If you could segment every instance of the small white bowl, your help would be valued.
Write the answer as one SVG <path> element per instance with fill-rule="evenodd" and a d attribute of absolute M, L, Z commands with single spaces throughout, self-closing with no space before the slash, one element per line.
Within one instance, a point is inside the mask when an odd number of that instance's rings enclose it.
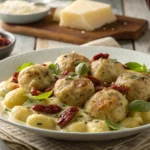
<path fill-rule="evenodd" d="M 27 24 L 31 23 L 36 22 L 42 19 L 46 16 L 48 15 L 50 8 L 46 7 L 46 10 L 38 13 L 29 14 L 21 15 L 16 15 L 8 14 L 0 13 L 0 19 L 7 23 L 16 24 Z"/>

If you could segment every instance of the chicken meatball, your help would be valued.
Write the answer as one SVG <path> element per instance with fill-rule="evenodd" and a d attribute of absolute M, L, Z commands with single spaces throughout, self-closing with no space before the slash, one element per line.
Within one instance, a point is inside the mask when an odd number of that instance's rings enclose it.
<path fill-rule="evenodd" d="M 75 70 L 76 63 L 80 61 L 83 62 L 87 63 L 89 67 L 90 70 L 90 64 L 91 64 L 89 59 L 82 55 L 80 55 L 74 52 L 73 52 L 71 53 L 70 53 L 62 55 L 56 59 L 55 63 L 57 63 L 59 65 L 60 69 L 62 72 L 67 71 L 74 72 Z"/>
<path fill-rule="evenodd" d="M 117 91 L 113 89 L 105 89 L 99 92 L 98 92 L 91 97 L 89 101 L 85 104 L 85 108 L 88 113 L 93 117 L 97 119 L 103 119 L 107 118 L 112 121 L 114 122 L 118 122 L 122 120 L 126 117 L 128 109 L 128 102 L 126 98 L 120 93 Z"/>
<path fill-rule="evenodd" d="M 65 78 L 59 79 L 56 83 L 54 87 L 54 95 L 58 98 L 64 103 L 70 105 L 76 106 L 80 106 L 84 105 L 85 102 L 93 95 L 95 91 L 93 83 L 88 79 L 81 77 L 69 78 Z"/>
<path fill-rule="evenodd" d="M 150 96 L 150 78 L 142 73 L 134 72 L 128 72 L 121 74 L 117 79 L 115 84 L 121 86 L 125 86 L 129 88 L 129 90 L 125 93 L 126 95 L 126 97 L 130 102 L 137 99 L 144 100 L 148 100 L 148 99 Z"/>
<path fill-rule="evenodd" d="M 106 59 L 100 58 L 101 59 L 92 62 L 91 65 L 91 72 L 92 76 L 93 76 L 98 79 L 104 82 L 110 83 L 116 81 L 117 77 L 125 71 L 125 70 L 122 65 L 121 63 L 117 62 L 114 61 L 110 59 Z"/>
<path fill-rule="evenodd" d="M 18 78 L 18 82 L 20 86 L 28 91 L 33 87 L 37 89 L 38 90 L 43 90 L 49 87 L 54 80 L 54 77 L 50 71 L 49 71 L 47 66 L 43 66 L 38 64 L 34 65 L 33 65 L 26 68 L 22 70 L 19 74 Z"/>

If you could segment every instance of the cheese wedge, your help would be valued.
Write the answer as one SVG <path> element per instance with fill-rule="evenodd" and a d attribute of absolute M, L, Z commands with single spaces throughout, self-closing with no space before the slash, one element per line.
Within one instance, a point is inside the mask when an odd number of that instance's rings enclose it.
<path fill-rule="evenodd" d="M 56 8 L 56 9 L 53 16 L 53 20 L 59 22 L 60 20 L 61 13 L 64 9 L 66 7 L 60 7 Z"/>
<path fill-rule="evenodd" d="M 108 4 L 87 0 L 76 0 L 68 6 L 61 12 L 60 19 L 60 26 L 73 28 L 76 29 L 80 29 L 90 31 L 94 30 L 101 27 L 106 24 L 116 21 L 116 18 L 112 11 L 111 6 Z"/>

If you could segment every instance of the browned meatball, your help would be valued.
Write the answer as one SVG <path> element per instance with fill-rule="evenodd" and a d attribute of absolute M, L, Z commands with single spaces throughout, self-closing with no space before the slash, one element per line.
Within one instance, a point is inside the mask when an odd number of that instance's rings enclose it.
<path fill-rule="evenodd" d="M 110 59 L 106 59 L 100 58 L 101 59 L 92 62 L 91 67 L 91 72 L 92 76 L 93 76 L 98 79 L 104 82 L 110 83 L 116 81 L 117 77 L 125 71 L 125 70 L 122 65 L 122 64 L 118 62 L 114 62 Z"/>
<path fill-rule="evenodd" d="M 85 104 L 85 108 L 88 113 L 93 117 L 97 119 L 103 119 L 107 118 L 112 121 L 114 122 L 118 122 L 122 120 L 126 117 L 127 111 L 128 102 L 126 98 L 120 93 L 117 91 L 113 89 L 105 89 L 99 92 L 98 92 L 91 97 L 89 101 Z"/>
<path fill-rule="evenodd" d="M 67 71 L 74 72 L 75 70 L 75 63 L 80 62 L 78 61 L 84 62 L 88 64 L 90 70 L 90 64 L 91 64 L 89 59 L 82 55 L 78 54 L 74 52 L 71 53 L 65 54 L 64 54 L 58 57 L 55 62 L 56 63 L 58 64 L 62 72 Z"/>
<path fill-rule="evenodd" d="M 37 65 L 33 65 L 26 68 L 22 70 L 19 74 L 18 78 L 18 82 L 20 86 L 21 87 L 27 90 L 28 92 L 33 87 L 39 90 L 42 90 L 48 88 L 54 80 L 54 77 L 50 71 L 49 71 L 47 66 L 38 65 L 37 63 Z"/>
<path fill-rule="evenodd" d="M 122 74 L 117 78 L 117 79 L 115 84 L 118 85 L 126 86 L 129 87 L 129 91 L 127 92 L 126 93 L 126 98 L 130 101 L 137 100 L 135 99 L 144 100 L 148 100 L 148 99 L 150 96 L 150 78 L 142 73 L 134 72 L 127 72 Z"/>
<path fill-rule="evenodd" d="M 93 95 L 95 91 L 93 83 L 88 79 L 81 77 L 76 77 L 73 79 L 66 79 L 68 78 L 59 79 L 56 83 L 54 87 L 54 95 L 58 98 L 64 103 L 68 104 L 69 105 L 80 106 L 84 105 L 87 100 Z"/>

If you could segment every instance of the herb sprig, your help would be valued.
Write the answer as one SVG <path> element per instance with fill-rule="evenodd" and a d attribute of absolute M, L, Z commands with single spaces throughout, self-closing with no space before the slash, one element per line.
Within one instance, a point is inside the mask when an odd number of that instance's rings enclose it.
<path fill-rule="evenodd" d="M 119 124 L 115 124 L 117 123 L 111 122 L 107 117 L 105 120 L 106 123 L 111 129 L 116 130 L 121 130 L 126 128 L 124 127 Z"/>
<path fill-rule="evenodd" d="M 142 100 L 136 100 L 132 101 L 129 105 L 129 109 L 130 111 L 141 112 L 146 112 L 150 111 L 150 102 L 149 102 Z"/>
<path fill-rule="evenodd" d="M 28 62 L 24 63 L 20 66 L 17 68 L 18 73 L 19 72 L 23 70 L 24 69 L 29 66 L 33 65 L 35 64 L 31 62 Z"/>
<path fill-rule="evenodd" d="M 144 73 L 149 72 L 149 68 L 148 70 L 145 64 L 142 65 L 136 62 L 129 62 L 124 65 L 127 66 L 128 69 L 139 72 L 146 72 Z"/>

